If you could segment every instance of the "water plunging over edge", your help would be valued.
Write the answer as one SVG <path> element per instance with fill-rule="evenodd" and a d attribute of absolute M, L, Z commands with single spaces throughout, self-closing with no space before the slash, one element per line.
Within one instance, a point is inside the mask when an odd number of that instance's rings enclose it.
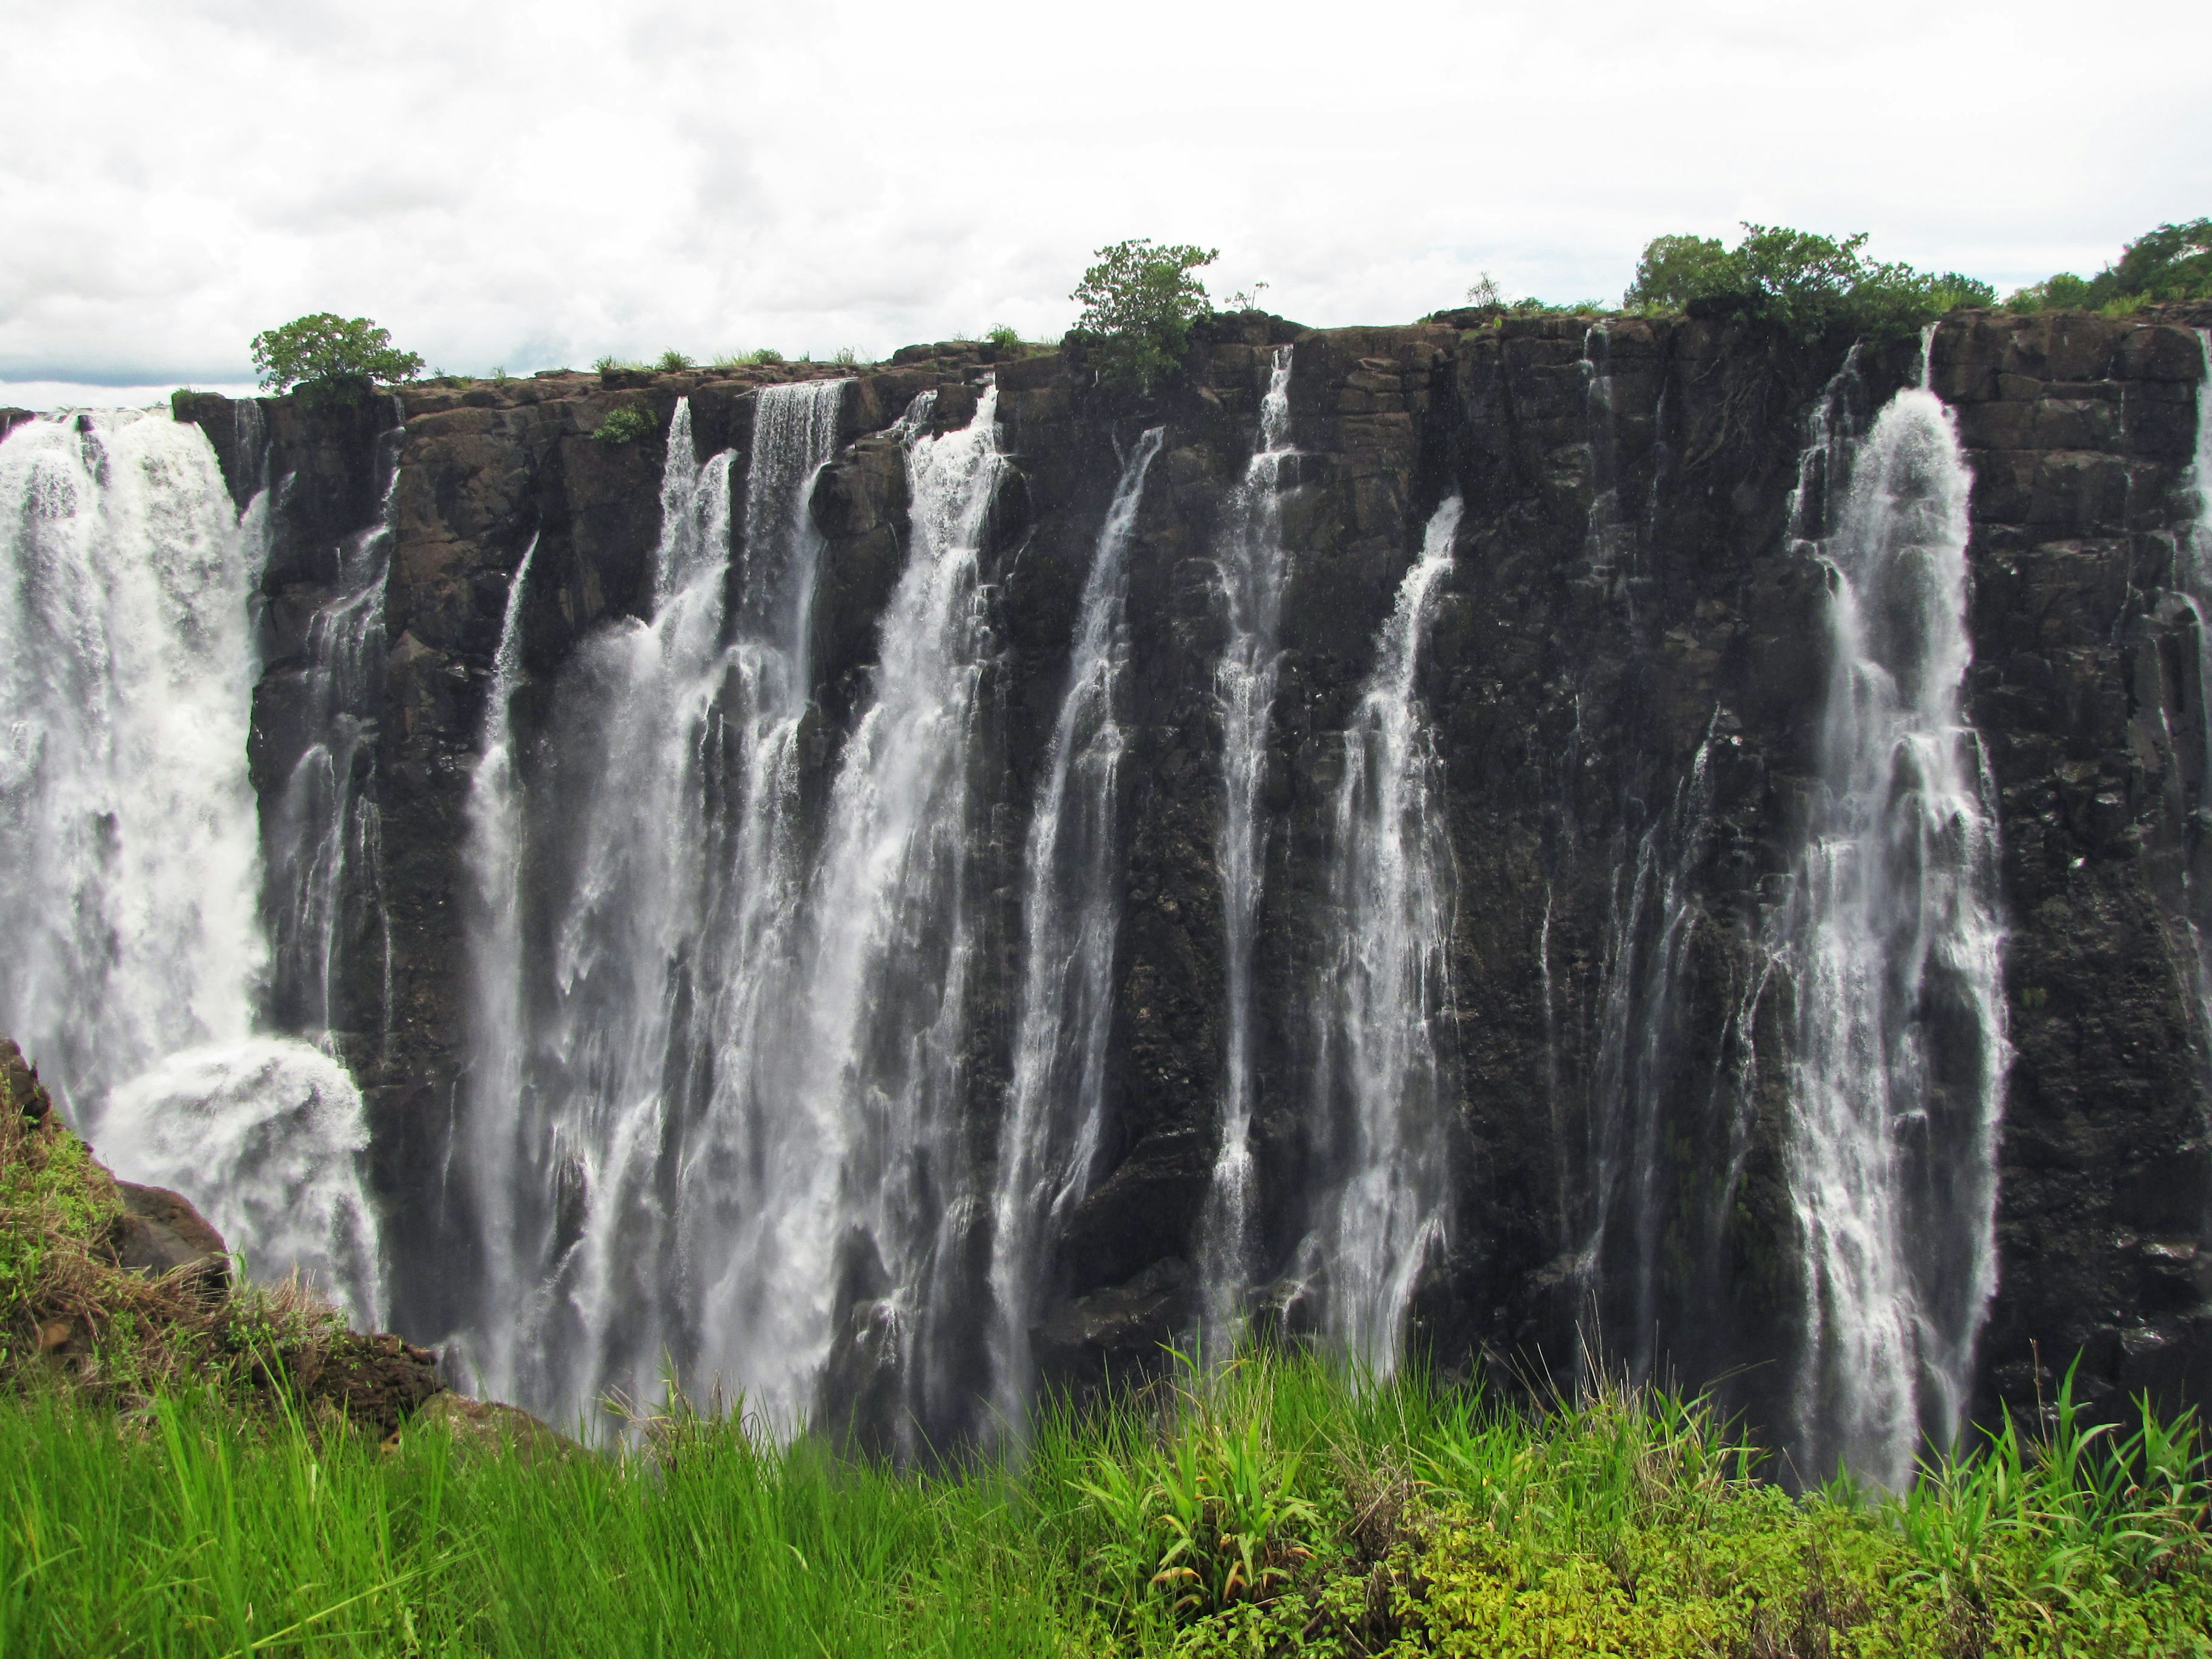
<path fill-rule="evenodd" d="M 1117 777 L 1127 737 L 1114 711 L 1127 666 L 1127 559 L 1146 477 L 1166 429 L 1146 429 L 1125 462 L 1098 537 L 1072 644 L 1068 676 L 1026 837 L 1023 907 L 1025 951 L 1006 1115 L 1000 1133 L 990 1277 L 999 1325 L 995 1376 L 998 1408 L 1007 1428 L 1018 1433 L 1026 1411 L 1032 1369 L 1030 1337 L 1045 1240 L 1086 1193 L 1101 1134 L 1115 948 L 1121 914 Z"/>
<path fill-rule="evenodd" d="M 1204 1346 L 1225 1352 L 1235 1340 L 1255 1265 L 1253 1167 L 1250 1133 L 1254 1099 L 1254 954 L 1264 878 L 1266 835 L 1260 807 L 1280 660 L 1277 629 L 1291 562 L 1281 535 L 1284 474 L 1292 455 L 1289 396 L 1294 348 L 1275 347 L 1255 453 L 1231 507 L 1217 565 L 1230 630 L 1215 680 L 1223 720 L 1224 805 L 1216 849 L 1224 922 L 1225 1049 L 1220 1110 L 1220 1138 L 1200 1227 Z"/>
<path fill-rule="evenodd" d="M 1901 1489 L 1923 1438 L 1948 1446 L 1959 1431 L 1976 1343 L 1995 1287 L 1996 1144 L 2008 1052 L 2000 985 L 1994 789 L 1960 699 L 1971 652 L 1966 617 L 1969 476 L 1950 411 L 1926 386 L 1929 340 L 1923 337 L 1922 384 L 1898 392 L 1859 439 L 1825 411 L 1815 421 L 1813 448 L 1827 456 L 1820 501 L 1800 500 L 1795 540 L 1829 573 L 1832 665 L 1820 747 L 1820 781 L 1786 925 L 1799 1012 L 1789 1068 L 1795 1112 L 1785 1158 L 1804 1249 L 1805 1337 L 1796 1403 L 1808 1474 L 1844 1463 L 1863 1476 Z"/>
<path fill-rule="evenodd" d="M 1415 685 L 1435 590 L 1449 571 L 1463 504 L 1456 495 L 1441 503 L 1427 525 L 1421 554 L 1402 580 L 1345 742 L 1346 754 L 1334 814 L 1328 919 L 1333 945 L 1319 965 L 1310 993 L 1316 1043 L 1312 1111 L 1334 1181 L 1301 1254 L 1299 1277 L 1318 1292 L 1323 1328 L 1333 1348 L 1378 1376 L 1389 1375 L 1400 1360 L 1405 1316 L 1420 1272 L 1443 1239 L 1449 1185 L 1446 1124 L 1450 1105 L 1436 1030 L 1450 1006 L 1449 948 L 1457 887 L 1438 762 Z"/>

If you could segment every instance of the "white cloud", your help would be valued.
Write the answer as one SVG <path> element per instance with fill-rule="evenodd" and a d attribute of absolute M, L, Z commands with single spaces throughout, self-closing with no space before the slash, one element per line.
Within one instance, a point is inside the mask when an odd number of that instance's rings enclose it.
<path fill-rule="evenodd" d="M 0 373 L 17 380 L 242 380 L 253 331 L 311 309 L 371 315 L 440 367 L 523 369 L 616 353 L 890 347 L 1006 322 L 1035 334 L 1066 326 L 1070 289 L 1095 246 L 1133 234 L 1220 246 L 1217 293 L 1267 280 L 1270 306 L 1312 324 L 1401 320 L 1457 300 L 1478 271 L 1555 300 L 1617 295 L 1644 239 L 1667 229 L 1727 234 L 1740 218 L 1873 233 L 1878 253 L 2014 283 L 2100 264 L 2152 223 L 2212 210 L 2212 11 L 2154 0 L 2112 33 L 2073 7 L 1874 0 L 1853 8 L 1695 0 L 1662 13 L 1612 0 L 1565 6 L 1155 0 L 1060 12 L 1027 3 L 584 5 L 569 0 L 388 0 L 374 8 L 327 0 L 96 0 L 38 8 L 8 6 L 0 102 L 10 113 L 0 182 Z"/>

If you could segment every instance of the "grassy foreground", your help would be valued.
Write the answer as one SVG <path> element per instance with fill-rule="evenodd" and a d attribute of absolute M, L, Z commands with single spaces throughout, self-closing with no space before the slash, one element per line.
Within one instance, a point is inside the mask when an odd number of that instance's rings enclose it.
<path fill-rule="evenodd" d="M 342 1427 L 242 1415 L 217 1395 L 167 1395 L 128 1412 L 56 1391 L 0 1400 L 0 1653 L 211 1655 L 2212 1655 L 2212 1561 L 2206 1550 L 2207 1462 L 2191 1422 L 2089 1429 L 2063 1395 L 2044 1443 L 2003 1432 L 1970 1460 L 1938 1468 L 1901 1504 L 1836 1489 L 1798 1499 L 1755 1479 L 1754 1453 L 1728 1441 L 1703 1408 L 1660 1395 L 1611 1393 L 1537 1419 L 1413 1379 L 1360 1389 L 1316 1361 L 1251 1356 L 1222 1374 L 1155 1388 L 1105 1414 L 1047 1420 L 1023 1463 L 922 1476 L 835 1456 L 817 1442 L 764 1445 L 737 1421 L 682 1413 L 651 1421 L 630 1453 L 526 1457 L 474 1450 L 436 1428 L 410 1429 L 391 1445 Z"/>

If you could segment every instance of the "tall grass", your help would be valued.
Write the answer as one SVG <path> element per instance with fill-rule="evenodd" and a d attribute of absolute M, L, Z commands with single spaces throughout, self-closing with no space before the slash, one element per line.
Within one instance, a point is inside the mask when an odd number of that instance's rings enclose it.
<path fill-rule="evenodd" d="M 290 1414 L 256 1421 L 215 1394 L 171 1395 L 125 1414 L 53 1392 L 0 1403 L 0 1654 L 15 1655 L 1152 1655 L 1606 1653 L 1761 1656 L 1928 1653 L 2212 1654 L 2212 1568 L 2205 1555 L 2208 1462 L 2194 1420 L 2142 1413 L 2124 1428 L 2093 1424 L 2065 1390 L 2039 1437 L 2006 1424 L 1973 1455 L 1937 1462 L 1902 1500 L 1838 1486 L 1797 1498 L 1758 1479 L 1758 1456 L 1697 1401 L 1618 1387 L 1534 1412 L 1413 1375 L 1365 1385 L 1310 1358 L 1250 1353 L 1215 1371 L 1192 1368 L 1091 1410 L 1060 1401 L 1039 1414 L 1020 1457 L 903 1473 L 810 1439 L 769 1444 L 734 1416 L 698 1415 L 678 1402 L 617 1447 L 535 1459 L 483 1452 L 434 1425 L 408 1430 L 393 1446 Z"/>

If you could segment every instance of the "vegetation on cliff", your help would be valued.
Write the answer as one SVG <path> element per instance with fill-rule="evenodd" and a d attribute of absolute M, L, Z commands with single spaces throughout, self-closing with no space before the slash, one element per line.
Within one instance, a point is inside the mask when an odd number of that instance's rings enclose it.
<path fill-rule="evenodd" d="M 1133 239 L 1101 248 L 1071 296 L 1085 307 L 1071 335 L 1087 344 L 1090 362 L 1103 385 L 1145 392 L 1180 366 L 1191 325 L 1212 309 L 1203 283 L 1193 273 L 1217 258 L 1217 252 L 1190 246 L 1157 245 L 1148 239 Z"/>
<path fill-rule="evenodd" d="M 2187 222 L 2162 224 L 2124 246 L 2120 258 L 2090 279 L 2063 271 L 2009 295 L 2006 304 L 2014 309 L 2033 310 L 2049 308 L 2110 309 L 2125 313 L 2146 304 L 2212 301 L 2212 218 L 2199 218 Z"/>
<path fill-rule="evenodd" d="M 1660 235 L 1646 246 L 1623 301 L 1626 308 L 1675 311 L 1696 307 L 1759 316 L 1800 337 L 1813 337 L 1840 325 L 1869 337 L 1909 331 L 1957 307 L 1994 303 L 1996 291 L 1988 284 L 1954 272 L 1927 273 L 1901 263 L 1874 261 L 1865 255 L 1866 233 L 1835 239 L 1791 228 L 1745 223 L 1741 238 L 1732 249 L 1716 239 L 1688 235 Z"/>
<path fill-rule="evenodd" d="M 344 400 L 364 395 L 378 382 L 394 383 L 413 380 L 424 367 L 421 356 L 392 347 L 389 331 L 365 318 L 344 319 L 325 312 L 307 315 L 256 335 L 252 343 L 252 359 L 264 390 L 279 394 L 295 387 L 313 400 Z"/>

